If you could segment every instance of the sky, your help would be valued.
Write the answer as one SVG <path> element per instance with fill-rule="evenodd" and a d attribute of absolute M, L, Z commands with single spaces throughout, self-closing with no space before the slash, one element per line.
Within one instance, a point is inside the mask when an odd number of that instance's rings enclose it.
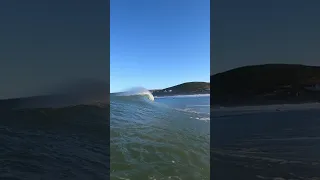
<path fill-rule="evenodd" d="M 111 0 L 110 7 L 110 92 L 117 92 L 134 87 L 143 87 L 149 89 L 160 89 L 191 81 L 201 81 L 210 82 L 210 0 L 139 0 Z"/>
<path fill-rule="evenodd" d="M 47 89 L 53 88 L 62 82 L 71 81 L 81 78 L 90 78 L 111 81 L 110 87 L 113 92 L 133 87 L 140 86 L 150 89 L 164 88 L 188 81 L 209 81 L 209 73 L 213 74 L 241 66 L 256 64 L 277 63 L 288 63 L 314 65 L 320 66 L 320 10 L 320 1 L 282 0 L 267 0 L 263 1 L 249 0 L 213 0 L 210 19 L 210 0 L 111 0 L 110 25 L 109 22 L 108 1 L 98 0 L 93 2 L 82 0 L 46 0 L 12 1 L 0 1 L 0 19 L 1 23 L 0 34 L 0 99 L 36 95 Z M 211 46 L 209 41 L 211 36 Z"/>
<path fill-rule="evenodd" d="M 27 1 L 0 1 L 0 20 L 1 24 L 0 33 L 0 99 L 14 98 L 18 97 L 38 95 L 51 88 L 55 88 L 58 84 L 75 81 L 81 79 L 92 79 L 106 81 L 109 79 L 109 21 L 108 1 L 104 0 L 96 0 L 93 2 L 82 0 L 29 0 Z"/>
<path fill-rule="evenodd" d="M 298 0 L 216 0 L 212 2 L 211 17 L 211 75 L 220 72 L 242 66 L 259 64 L 276 63 L 301 64 L 320 66 L 320 10 L 320 1 L 312 0 L 308 1 Z"/>

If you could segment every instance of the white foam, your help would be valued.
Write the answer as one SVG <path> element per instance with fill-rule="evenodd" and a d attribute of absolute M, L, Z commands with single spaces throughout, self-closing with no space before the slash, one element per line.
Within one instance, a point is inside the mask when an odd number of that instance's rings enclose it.
<path fill-rule="evenodd" d="M 138 95 L 143 95 L 147 96 L 149 100 L 154 101 L 154 97 L 149 91 L 145 91 L 145 92 L 138 93 Z"/>
<path fill-rule="evenodd" d="M 205 122 L 210 121 L 210 117 L 201 117 L 203 118 L 195 117 L 190 117 L 191 119 L 195 119 L 203 121 L 207 121 Z"/>

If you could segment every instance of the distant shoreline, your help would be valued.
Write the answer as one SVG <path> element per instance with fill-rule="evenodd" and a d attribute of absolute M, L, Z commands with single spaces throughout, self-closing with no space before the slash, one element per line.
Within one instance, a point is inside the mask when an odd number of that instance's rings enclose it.
<path fill-rule="evenodd" d="M 158 98 L 173 97 L 207 97 L 211 95 L 209 94 L 177 94 L 175 95 L 160 96 L 155 96 L 153 97 Z"/>
<path fill-rule="evenodd" d="M 188 95 L 206 94 L 210 94 L 210 83 L 206 82 L 188 82 L 181 84 L 163 89 L 152 90 L 148 90 L 153 94 L 153 96 L 161 97 L 166 96 Z"/>

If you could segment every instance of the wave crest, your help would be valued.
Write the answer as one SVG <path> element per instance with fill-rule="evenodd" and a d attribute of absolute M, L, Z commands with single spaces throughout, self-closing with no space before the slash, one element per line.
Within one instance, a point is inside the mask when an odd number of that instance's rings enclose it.
<path fill-rule="evenodd" d="M 135 87 L 137 88 L 132 88 L 124 92 L 116 93 L 115 96 L 122 97 L 131 97 L 138 96 L 142 97 L 141 96 L 145 97 L 151 101 L 154 101 L 154 97 L 150 91 L 142 87 Z"/>

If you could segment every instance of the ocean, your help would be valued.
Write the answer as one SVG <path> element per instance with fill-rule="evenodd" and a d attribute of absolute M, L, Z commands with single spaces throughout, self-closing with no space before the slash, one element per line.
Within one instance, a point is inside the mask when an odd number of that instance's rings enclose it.
<path fill-rule="evenodd" d="M 106 103 L 95 103 L 91 105 L 74 105 L 80 102 L 92 101 L 105 96 L 97 94 L 95 98 L 83 98 L 87 101 L 79 100 L 78 96 L 65 100 L 64 96 L 40 97 L 1 101 L 0 135 L 0 179 L 6 180 L 43 179 L 47 180 L 66 179 L 108 179 L 111 175 L 111 179 L 210 179 L 209 143 L 210 139 L 209 96 L 187 96 L 169 97 L 149 99 L 143 94 L 120 96 L 111 96 L 110 104 Z"/>
<path fill-rule="evenodd" d="M 320 104 L 315 103 L 313 104 L 291 105 L 278 105 L 230 108 L 217 107 L 211 110 L 211 175 L 212 179 L 223 180 L 234 180 L 238 179 L 255 180 L 316 180 L 320 179 Z"/>
<path fill-rule="evenodd" d="M 200 180 L 214 179 L 221 180 L 245 179 L 252 180 L 315 180 L 320 179 L 320 103 L 296 105 L 277 105 L 225 108 L 221 107 L 215 107 L 210 110 L 210 96 L 191 96 L 157 97 L 153 101 L 143 94 L 119 96 L 111 95 L 110 104 L 83 105 L 55 108 L 35 108 L 1 109 L 0 128 L 0 179 L 22 180 L 27 179 L 44 179 L 48 180 L 63 179 L 108 179 L 110 174 L 112 180 L 131 180 L 142 179 L 163 180 L 167 179 Z"/>
<path fill-rule="evenodd" d="M 99 105 L 83 105 L 61 108 L 25 108 L 12 110 L 6 109 L 0 109 L 1 118 L 0 119 L 0 180 L 47 180 L 68 179 L 72 180 L 87 179 L 109 179 L 109 161 L 110 157 L 109 148 L 109 105 Z"/>
<path fill-rule="evenodd" d="M 193 96 L 155 97 L 154 102 L 140 94 L 141 95 L 112 95 L 110 101 L 110 149 L 111 153 L 110 166 L 111 180 L 168 180 L 179 179 L 188 180 L 206 180 L 210 179 L 210 108 L 210 96 Z"/>

